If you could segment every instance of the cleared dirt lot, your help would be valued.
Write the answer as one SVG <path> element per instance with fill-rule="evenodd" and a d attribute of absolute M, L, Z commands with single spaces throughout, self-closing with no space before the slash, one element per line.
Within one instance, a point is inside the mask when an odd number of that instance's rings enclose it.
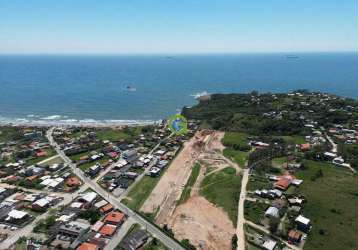
<path fill-rule="evenodd" d="M 140 210 L 146 213 L 154 213 L 158 211 L 156 220 L 158 224 L 163 224 L 165 220 L 174 210 L 176 204 L 176 200 L 180 197 L 183 187 L 190 175 L 192 167 L 199 156 L 202 149 L 201 142 L 206 140 L 207 136 L 198 132 L 194 137 L 185 144 L 183 149 L 173 161 L 159 182 L 153 190 L 151 194 Z"/>
<path fill-rule="evenodd" d="M 217 207 L 201 196 L 195 196 L 190 198 L 187 202 L 177 207 L 173 215 L 170 219 L 169 224 L 178 240 L 185 239 L 189 239 L 190 243 L 194 245 L 199 249 L 201 245 L 205 249 L 231 249 L 231 238 L 235 233 L 235 229 L 232 224 L 227 215 L 222 209 Z"/>
<path fill-rule="evenodd" d="M 199 249 L 231 249 L 231 239 L 235 232 L 235 227 L 225 211 L 211 203 L 203 197 L 199 195 L 200 184 L 209 168 L 212 173 L 222 169 L 230 165 L 238 170 L 242 170 L 236 165 L 228 161 L 220 153 L 224 148 L 221 141 L 225 133 L 214 131 L 200 131 L 190 141 L 186 143 L 183 149 L 173 162 L 140 210 L 146 213 L 156 213 L 156 223 L 160 225 L 167 224 L 173 231 L 177 239 L 189 239 L 190 243 L 194 245 Z M 177 206 L 177 202 L 191 173 L 191 170 L 197 160 L 201 161 L 201 168 L 200 173 L 192 189 L 191 196 L 185 203 Z"/>

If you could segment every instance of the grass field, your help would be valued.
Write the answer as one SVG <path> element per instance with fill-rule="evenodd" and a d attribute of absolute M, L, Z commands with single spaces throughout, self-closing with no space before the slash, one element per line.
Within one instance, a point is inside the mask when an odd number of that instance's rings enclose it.
<path fill-rule="evenodd" d="M 305 165 L 307 165 L 309 169 L 298 172 L 296 176 L 304 180 L 300 188 L 300 192 L 304 194 L 308 201 L 303 210 L 304 215 L 311 219 L 313 226 L 312 230 L 305 245 L 305 249 L 309 250 L 340 249 L 349 250 L 358 249 L 358 225 L 357 221 L 358 215 L 358 176 L 354 176 L 350 173 L 326 163 L 320 163 L 311 161 L 307 161 Z M 321 168 L 323 176 L 314 180 L 311 179 Z"/>
<path fill-rule="evenodd" d="M 226 146 L 230 146 L 236 144 L 246 144 L 248 143 L 247 138 L 248 135 L 246 133 L 232 132 L 226 132 L 223 139 L 222 138 L 222 143 Z"/>
<path fill-rule="evenodd" d="M 235 150 L 232 148 L 225 148 L 223 152 L 224 156 L 234 161 L 240 165 L 240 167 L 244 167 L 246 163 L 249 153 L 250 152 L 246 152 Z"/>
<path fill-rule="evenodd" d="M 154 188 L 159 181 L 161 179 L 158 177 L 154 178 L 149 176 L 144 176 L 132 189 L 128 194 L 128 198 L 123 199 L 122 202 L 129 207 L 134 210 L 139 210 Z"/>
<path fill-rule="evenodd" d="M 269 205 L 268 205 L 264 203 L 250 201 L 246 200 L 244 204 L 244 213 L 245 219 L 246 219 L 256 224 L 261 224 L 261 221 L 264 216 L 264 214 Z"/>
<path fill-rule="evenodd" d="M 180 198 L 178 202 L 178 204 L 181 204 L 185 202 L 189 199 L 192 188 L 192 187 L 195 183 L 198 176 L 200 172 L 201 167 L 199 163 L 196 163 L 193 168 L 190 176 L 184 188 Z"/>
<path fill-rule="evenodd" d="M 272 159 L 272 164 L 275 166 L 283 166 L 281 165 L 287 162 L 287 157 L 278 157 L 280 158 L 276 158 Z"/>
<path fill-rule="evenodd" d="M 279 138 L 282 138 L 286 143 L 291 144 L 303 144 L 307 141 L 305 141 L 305 137 L 303 136 L 298 135 L 295 135 L 291 136 L 279 136 Z"/>
<path fill-rule="evenodd" d="M 255 175 L 251 175 L 249 178 L 249 180 L 247 186 L 247 190 L 250 191 L 254 191 L 258 189 L 268 189 L 272 187 L 272 183 L 269 181 L 267 177 L 263 176 Z"/>
<path fill-rule="evenodd" d="M 236 169 L 229 167 L 224 169 L 213 173 L 206 176 L 202 182 L 201 187 L 200 194 L 212 203 L 217 205 L 223 208 L 228 214 L 230 219 L 235 226 L 237 222 L 237 212 L 238 202 L 240 194 L 241 176 L 236 175 Z"/>

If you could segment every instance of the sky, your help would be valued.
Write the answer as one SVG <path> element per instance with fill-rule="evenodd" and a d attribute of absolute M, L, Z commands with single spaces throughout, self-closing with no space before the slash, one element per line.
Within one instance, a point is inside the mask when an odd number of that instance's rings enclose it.
<path fill-rule="evenodd" d="M 358 0 L 189 0 L 53 0 L 0 0 L 0 54 L 68 53 L 101 54 L 143 54 L 164 53 L 168 54 L 195 53 L 235 53 L 258 52 L 309 52 L 358 51 Z"/>

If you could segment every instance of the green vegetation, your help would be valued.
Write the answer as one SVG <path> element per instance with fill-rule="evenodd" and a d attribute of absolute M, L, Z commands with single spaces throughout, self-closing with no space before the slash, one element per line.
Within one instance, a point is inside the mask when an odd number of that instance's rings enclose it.
<path fill-rule="evenodd" d="M 178 200 L 178 204 L 181 204 L 186 202 L 190 196 L 191 191 L 192 187 L 195 183 L 198 176 L 200 172 L 200 169 L 201 167 L 199 163 L 196 163 L 193 168 L 190 176 L 186 184 L 182 193 L 179 202 Z"/>
<path fill-rule="evenodd" d="M 144 176 L 132 189 L 128 194 L 126 198 L 122 200 L 123 203 L 129 207 L 134 210 L 139 210 L 154 188 L 158 182 L 159 182 L 160 178 L 155 178 L 148 176 Z"/>
<path fill-rule="evenodd" d="M 225 148 L 223 152 L 224 156 L 232 160 L 238 164 L 239 164 L 240 167 L 244 167 L 248 158 L 249 153 L 248 152 L 238 151 L 240 150 L 235 150 L 231 148 Z"/>
<path fill-rule="evenodd" d="M 245 210 L 244 208 L 244 213 L 245 219 L 246 219 L 256 224 L 261 224 L 261 220 L 263 219 L 266 209 L 270 206 L 269 205 L 264 203 L 258 202 L 254 202 L 246 200 L 244 204 Z"/>
<path fill-rule="evenodd" d="M 56 216 L 52 215 L 50 216 L 49 216 L 45 219 L 40 220 L 36 225 L 33 230 L 36 233 L 43 233 L 47 234 L 50 227 L 54 225 L 56 221 Z"/>
<path fill-rule="evenodd" d="M 248 182 L 247 186 L 247 190 L 250 191 L 254 191 L 258 189 L 268 189 L 272 187 L 272 185 L 268 178 L 263 175 L 262 175 L 254 174 L 256 175 L 251 175 Z"/>
<path fill-rule="evenodd" d="M 284 140 L 287 144 L 304 144 L 306 141 L 304 136 L 296 135 L 293 135 L 289 136 L 278 136 L 278 138 L 280 138 Z"/>
<path fill-rule="evenodd" d="M 272 164 L 275 166 L 281 166 L 285 163 L 287 162 L 287 157 L 280 157 L 272 159 Z"/>
<path fill-rule="evenodd" d="M 168 248 L 160 241 L 157 239 L 155 238 L 143 247 L 143 250 L 168 250 Z"/>
<path fill-rule="evenodd" d="M 27 165 L 33 165 L 40 162 L 45 160 L 55 155 L 56 153 L 56 151 L 55 150 L 51 148 L 46 150 L 47 154 L 46 156 L 40 157 L 32 157 L 27 160 L 26 161 Z"/>
<path fill-rule="evenodd" d="M 130 138 L 131 136 L 130 134 L 126 133 L 122 130 L 119 130 L 108 128 L 104 129 L 103 129 L 96 131 L 96 137 L 101 140 L 103 141 L 105 140 L 114 141 L 125 140 Z"/>
<path fill-rule="evenodd" d="M 228 214 L 230 219 L 235 226 L 237 222 L 237 209 L 240 193 L 241 177 L 236 174 L 236 169 L 229 167 L 224 169 L 207 175 L 203 180 L 201 184 L 201 188 L 200 193 L 204 197 L 211 202 L 223 208 Z"/>
<path fill-rule="evenodd" d="M 305 180 L 300 187 L 300 191 L 309 201 L 305 204 L 303 214 L 312 220 L 313 227 L 304 248 L 310 250 L 331 249 L 344 249 L 346 250 L 358 248 L 358 224 L 355 222 L 358 217 L 357 203 L 358 205 L 358 176 L 352 174 L 345 170 L 336 167 L 330 164 L 311 161 L 305 161 L 307 169 L 300 171 L 296 174 L 297 178 Z M 321 171 L 320 177 L 316 178 Z"/>
<path fill-rule="evenodd" d="M 222 138 L 222 142 L 226 147 L 223 152 L 224 156 L 234 161 L 240 165 L 242 167 L 244 167 L 246 163 L 249 153 L 250 147 L 248 144 L 247 138 L 247 134 L 243 133 L 233 132 L 226 132 L 223 139 Z"/>
<path fill-rule="evenodd" d="M 0 128 L 0 143 L 9 141 L 14 140 L 19 140 L 24 138 L 22 133 L 21 130 L 15 127 L 5 126 L 1 127 Z"/>
<path fill-rule="evenodd" d="M 248 143 L 247 138 L 248 135 L 246 133 L 234 132 L 226 132 L 223 139 L 222 138 L 222 143 L 226 146 L 232 146 L 238 144 L 242 145 L 246 145 Z"/>
<path fill-rule="evenodd" d="M 99 220 L 101 216 L 101 215 L 98 209 L 92 208 L 90 209 L 84 210 L 80 212 L 79 217 L 79 218 L 87 220 L 92 224 L 93 224 Z"/>

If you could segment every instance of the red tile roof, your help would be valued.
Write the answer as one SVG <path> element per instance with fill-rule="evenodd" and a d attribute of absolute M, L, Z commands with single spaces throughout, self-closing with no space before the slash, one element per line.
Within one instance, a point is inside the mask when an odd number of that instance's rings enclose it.
<path fill-rule="evenodd" d="M 100 230 L 99 233 L 103 235 L 104 236 L 112 236 L 115 232 L 117 228 L 117 226 L 108 224 L 104 225 Z"/>
<path fill-rule="evenodd" d="M 121 223 L 124 219 L 124 214 L 120 212 L 115 211 L 110 213 L 105 217 L 104 221 L 105 223 L 107 222 L 117 224 Z"/>
<path fill-rule="evenodd" d="M 99 250 L 99 247 L 97 245 L 90 243 L 84 242 L 86 243 L 82 243 L 78 248 L 77 246 L 77 250 Z"/>

